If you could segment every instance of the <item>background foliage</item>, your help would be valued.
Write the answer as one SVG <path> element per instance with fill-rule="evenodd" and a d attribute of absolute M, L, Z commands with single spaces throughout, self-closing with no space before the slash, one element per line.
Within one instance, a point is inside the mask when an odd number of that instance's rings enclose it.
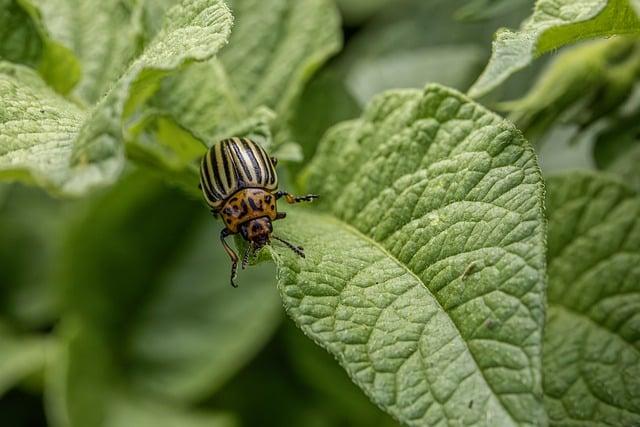
<path fill-rule="evenodd" d="M 372 0 L 0 0 L 0 203 L 0 420 L 10 426 L 239 426 L 546 425 L 640 425 L 640 203 L 639 2 L 634 0 Z M 220 225 L 210 217 L 197 189 L 197 160 L 214 141 L 229 134 L 253 137 L 281 160 L 279 171 L 284 189 L 321 193 L 316 206 L 287 207 L 288 219 L 276 224 L 277 233 L 305 246 L 308 258 L 303 261 L 277 245 L 263 251 L 232 290 L 228 284 L 228 261 L 216 238 Z"/>

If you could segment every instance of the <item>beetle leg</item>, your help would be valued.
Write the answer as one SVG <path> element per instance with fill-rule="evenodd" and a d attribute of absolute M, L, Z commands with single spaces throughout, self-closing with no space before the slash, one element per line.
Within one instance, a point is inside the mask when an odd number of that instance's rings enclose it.
<path fill-rule="evenodd" d="M 275 193 L 276 200 L 284 196 L 287 203 L 291 204 L 298 203 L 303 201 L 310 202 L 320 197 L 314 194 L 310 194 L 302 196 L 296 196 L 284 191 L 279 191 Z"/>
<path fill-rule="evenodd" d="M 243 258 L 242 262 L 241 267 L 243 270 L 245 269 L 248 263 L 249 257 L 251 253 L 252 253 L 254 249 L 253 245 L 250 245 L 245 252 Z"/>
<path fill-rule="evenodd" d="M 275 239 L 283 243 L 298 255 L 303 258 L 305 258 L 305 254 L 303 248 L 300 246 L 295 245 L 287 241 L 276 236 L 271 236 Z"/>
<path fill-rule="evenodd" d="M 286 212 L 278 212 L 276 215 L 275 221 L 276 220 L 282 219 L 286 217 Z"/>
<path fill-rule="evenodd" d="M 225 250 L 229 256 L 231 260 L 232 264 L 231 271 L 231 277 L 230 281 L 232 286 L 233 287 L 237 288 L 237 284 L 234 282 L 237 276 L 237 272 L 238 256 L 228 244 L 224 239 L 234 233 L 225 228 L 221 231 L 220 235 L 220 239 Z"/>
<path fill-rule="evenodd" d="M 274 166 L 276 166 L 278 162 L 278 159 L 275 157 L 271 156 L 270 158 L 271 162 L 273 165 Z"/>

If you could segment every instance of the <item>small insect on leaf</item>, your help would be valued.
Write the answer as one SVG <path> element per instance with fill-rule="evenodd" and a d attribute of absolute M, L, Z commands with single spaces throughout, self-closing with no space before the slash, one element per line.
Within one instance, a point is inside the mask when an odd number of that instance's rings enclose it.
<path fill-rule="evenodd" d="M 261 146 L 251 139 L 234 137 L 222 140 L 210 147 L 201 160 L 199 189 L 203 192 L 204 199 L 215 216 L 220 215 L 226 227 L 220 232 L 220 240 L 232 263 L 231 276 L 231 286 L 236 287 L 237 269 L 239 258 L 226 241 L 226 237 L 239 233 L 250 244 L 242 258 L 242 269 L 246 268 L 251 255 L 266 245 L 271 243 L 271 238 L 282 243 L 301 257 L 305 257 L 303 248 L 273 235 L 273 221 L 285 218 L 286 212 L 277 212 L 277 200 L 284 196 L 287 203 L 292 204 L 317 199 L 317 195 L 296 196 L 284 191 L 278 191 L 278 179 L 275 167 L 277 159 L 269 156 Z"/>

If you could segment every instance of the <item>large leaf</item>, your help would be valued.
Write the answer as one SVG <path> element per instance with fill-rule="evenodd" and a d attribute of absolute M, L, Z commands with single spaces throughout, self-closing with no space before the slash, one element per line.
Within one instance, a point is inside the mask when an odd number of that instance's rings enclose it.
<path fill-rule="evenodd" d="M 538 0 L 532 16 L 524 22 L 518 32 L 502 29 L 496 34 L 492 50 L 492 56 L 485 70 L 470 89 L 469 94 L 474 97 L 482 96 L 498 86 L 512 74 L 526 67 L 537 57 L 571 43 L 584 39 L 640 32 L 640 21 L 628 0 Z"/>
<path fill-rule="evenodd" d="M 43 78 L 53 87 L 61 93 L 66 93 L 76 84 L 80 77 L 80 66 L 77 59 L 70 50 L 51 38 L 45 29 L 39 15 L 39 11 L 27 0 L 1 0 L 0 5 L 0 59 L 22 64 L 38 69 Z"/>
<path fill-rule="evenodd" d="M 512 125 L 455 91 L 431 84 L 423 91 L 393 91 L 375 99 L 360 119 L 335 127 L 325 136 L 307 174 L 307 189 L 321 195 L 321 211 L 300 208 L 291 210 L 286 220 L 276 224 L 274 231 L 305 247 L 307 257 L 303 260 L 285 249 L 271 250 L 278 267 L 278 283 L 287 311 L 306 334 L 334 355 L 352 378 L 374 402 L 407 425 L 450 423 L 485 425 L 531 425 L 544 423 L 541 381 L 541 345 L 544 316 L 545 229 L 542 211 L 542 181 L 533 150 Z"/>
<path fill-rule="evenodd" d="M 544 384 L 546 408 L 553 425 L 640 425 L 640 299 L 640 198 L 627 187 L 600 174 L 590 173 L 572 173 L 548 179 L 549 259 L 548 320 L 545 330 L 544 363 Z"/>
<path fill-rule="evenodd" d="M 132 111 L 155 90 L 161 78 L 169 71 L 174 70 L 188 60 L 204 60 L 213 56 L 225 42 L 229 34 L 232 19 L 230 13 L 221 0 L 185 0 L 168 11 L 164 27 L 117 81 L 113 82 L 109 91 L 92 109 L 85 111 L 52 92 L 27 68 L 6 64 L 0 66 L 0 96 L 8 102 L 8 107 L 0 113 L 0 175 L 11 178 L 22 178 L 64 194 L 81 194 L 94 186 L 113 182 L 121 171 L 124 161 L 121 120 L 127 103 L 128 111 Z"/>
<path fill-rule="evenodd" d="M 288 115 L 295 100 L 312 74 L 329 56 L 337 51 L 341 44 L 338 14 L 330 0 L 295 1 L 291 0 L 234 0 L 232 4 L 236 24 L 228 46 L 217 60 L 190 68 L 170 81 L 157 99 L 160 107 L 178 120 L 181 125 L 209 140 L 218 136 L 239 120 L 244 119 L 259 106 L 266 106 L 281 115 Z"/>
<path fill-rule="evenodd" d="M 41 10 L 46 27 L 55 39 L 73 50 L 82 63 L 82 79 L 73 92 L 90 105 L 96 103 L 110 88 L 117 79 L 122 74 L 138 52 L 142 35 L 141 12 L 144 1 L 119 0 L 35 0 Z"/>

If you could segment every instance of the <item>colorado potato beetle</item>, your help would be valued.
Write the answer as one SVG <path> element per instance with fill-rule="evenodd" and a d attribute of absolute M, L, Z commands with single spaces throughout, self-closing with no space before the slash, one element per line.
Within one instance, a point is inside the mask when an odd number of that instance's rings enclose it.
<path fill-rule="evenodd" d="M 277 212 L 277 200 L 282 197 L 290 204 L 317 199 L 317 195 L 296 196 L 284 191 L 278 191 L 278 179 L 275 168 L 278 159 L 269 156 L 263 148 L 251 139 L 234 137 L 220 141 L 208 149 L 200 163 L 200 182 L 199 187 L 202 191 L 206 202 L 214 215 L 222 217 L 225 227 L 220 234 L 220 240 L 232 263 L 231 274 L 231 286 L 237 287 L 235 281 L 237 274 L 238 256 L 226 241 L 226 237 L 239 233 L 250 244 L 243 257 L 242 268 L 246 267 L 250 254 L 270 243 L 271 238 L 280 241 L 301 257 L 305 256 L 302 248 L 273 235 L 272 221 L 285 218 L 286 212 Z"/>

